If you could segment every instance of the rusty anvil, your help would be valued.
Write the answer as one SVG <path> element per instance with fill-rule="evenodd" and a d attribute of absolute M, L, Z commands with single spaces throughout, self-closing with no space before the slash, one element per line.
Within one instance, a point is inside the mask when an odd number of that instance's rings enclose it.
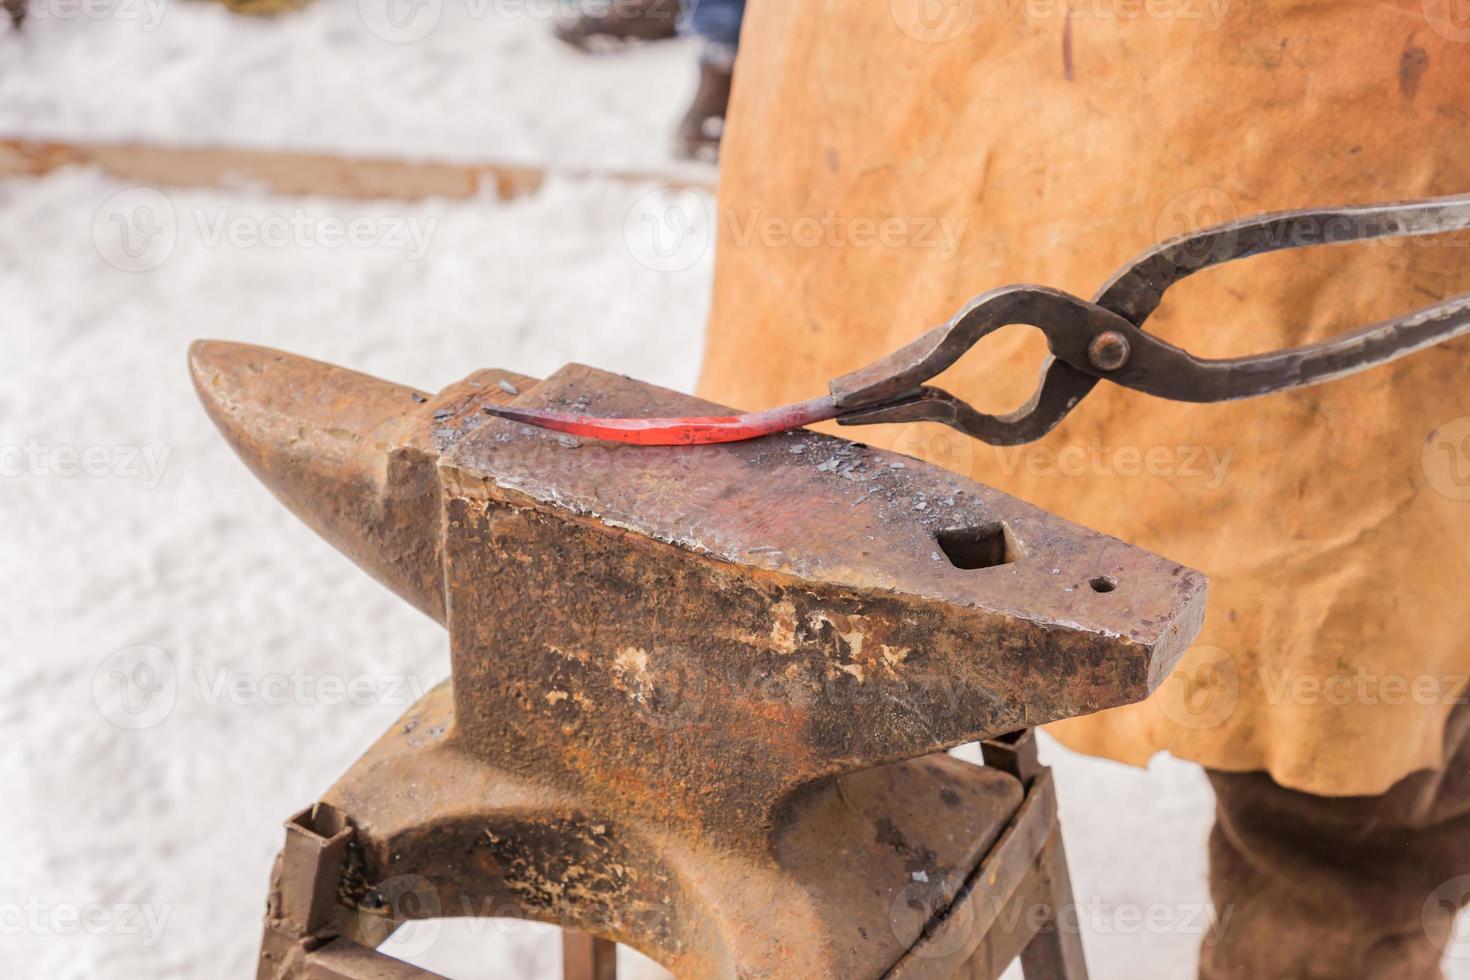
<path fill-rule="evenodd" d="M 434 395 L 275 350 L 199 341 L 190 352 L 194 382 L 211 417 L 249 467 L 292 511 L 376 578 L 449 629 L 453 679 L 424 696 L 318 803 L 292 818 L 272 882 L 260 977 L 430 976 L 372 950 L 406 918 L 489 914 L 542 920 L 635 946 L 683 977 L 952 976 L 980 944 L 976 925 L 996 917 L 979 902 L 1008 862 L 1024 869 L 1055 836 L 1055 800 L 1002 771 L 943 754 L 956 746 L 1141 699 L 1161 681 L 1200 627 L 1206 590 L 1202 575 L 914 459 L 805 430 L 719 447 L 652 448 L 592 443 L 487 416 L 488 401 L 620 415 L 696 414 L 712 407 L 691 397 L 576 365 L 543 380 L 482 370 Z M 1037 811 L 1034 831 L 1016 814 Z"/>

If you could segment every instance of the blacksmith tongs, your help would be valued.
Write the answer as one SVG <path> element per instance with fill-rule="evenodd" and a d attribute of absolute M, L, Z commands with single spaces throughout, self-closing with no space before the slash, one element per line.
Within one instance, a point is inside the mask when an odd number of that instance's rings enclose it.
<path fill-rule="evenodd" d="M 1320 343 L 1271 353 L 1224 359 L 1199 359 L 1141 329 L 1171 285 L 1200 270 L 1229 261 L 1278 250 L 1374 239 L 1428 235 L 1470 228 L 1470 196 L 1354 207 L 1284 211 L 1219 225 L 1157 244 L 1116 273 L 1091 303 L 1056 289 L 1026 284 L 1003 286 L 978 295 L 950 320 L 876 362 L 830 382 L 826 396 L 765 411 L 732 416 L 673 418 L 603 418 L 551 410 L 485 406 L 490 414 L 573 434 L 646 445 L 682 445 L 740 441 L 834 418 L 842 425 L 939 421 L 995 446 L 1036 441 L 1054 428 L 1101 379 L 1172 400 L 1205 403 L 1247 398 L 1321 383 L 1369 369 L 1470 331 L 1470 293 Z M 1004 415 L 986 415 L 926 381 L 941 373 L 987 334 L 1009 324 L 1028 324 L 1043 331 L 1050 349 L 1037 390 L 1021 408 Z"/>

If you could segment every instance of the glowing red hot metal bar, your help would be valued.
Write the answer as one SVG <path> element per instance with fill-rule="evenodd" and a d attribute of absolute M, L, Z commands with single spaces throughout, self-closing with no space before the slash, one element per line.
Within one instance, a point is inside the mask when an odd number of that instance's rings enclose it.
<path fill-rule="evenodd" d="M 551 410 L 517 408 L 499 405 L 484 405 L 486 413 L 507 419 L 574 435 L 648 446 L 697 445 L 741 441 L 776 433 L 835 418 L 842 413 L 830 395 L 763 411 L 729 416 L 632 418 L 605 418 Z"/>

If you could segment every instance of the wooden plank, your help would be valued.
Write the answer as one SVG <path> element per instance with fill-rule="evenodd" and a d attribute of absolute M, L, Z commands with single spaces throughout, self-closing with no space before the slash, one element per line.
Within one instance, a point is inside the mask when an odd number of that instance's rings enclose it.
<path fill-rule="evenodd" d="M 714 180 L 646 172 L 584 168 L 553 168 L 492 162 L 458 163 L 441 161 L 362 157 L 239 148 L 166 146 L 144 143 L 62 142 L 0 138 L 0 176 L 42 176 L 68 166 L 93 166 L 120 180 L 162 187 L 207 188 L 258 186 L 277 194 L 330 196 L 339 198 L 415 200 L 430 198 L 463 199 L 490 193 L 505 201 L 534 192 L 551 177 L 608 179 L 628 183 L 650 182 L 669 187 L 713 190 Z"/>

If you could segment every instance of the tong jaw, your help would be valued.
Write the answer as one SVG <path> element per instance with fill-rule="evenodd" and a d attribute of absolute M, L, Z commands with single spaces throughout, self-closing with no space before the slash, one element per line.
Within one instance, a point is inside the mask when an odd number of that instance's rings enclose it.
<path fill-rule="evenodd" d="M 1007 446 L 1036 441 L 1054 428 L 1099 379 L 1073 365 L 1088 363 L 1088 347 L 1094 337 L 1111 330 L 1131 337 L 1140 331 L 1117 314 L 1060 290 L 1022 283 L 998 288 L 979 295 L 950 320 L 882 359 L 831 382 L 830 391 L 836 405 L 845 412 L 837 419 L 842 425 L 924 421 L 941 422 L 989 444 Z M 1001 415 L 984 414 L 942 389 L 922 384 L 950 366 L 983 338 L 1003 326 L 1020 323 L 1042 329 L 1052 354 L 1043 364 L 1038 388 L 1020 409 Z"/>

